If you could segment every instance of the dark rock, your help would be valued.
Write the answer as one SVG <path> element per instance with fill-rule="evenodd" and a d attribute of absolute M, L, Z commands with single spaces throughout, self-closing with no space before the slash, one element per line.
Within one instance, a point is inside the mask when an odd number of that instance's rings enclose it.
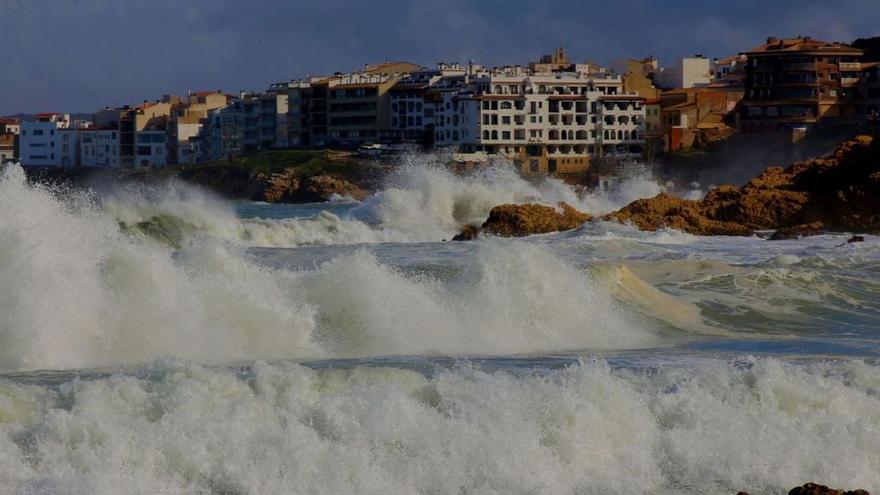
<path fill-rule="evenodd" d="M 770 240 L 786 240 L 822 234 L 827 230 L 822 222 L 815 222 L 813 223 L 800 225 L 779 229 L 770 236 Z"/>
<path fill-rule="evenodd" d="M 789 495 L 870 495 L 867 491 L 859 489 L 851 491 L 846 491 L 838 489 L 833 489 L 826 486 L 813 483 L 807 483 L 799 487 L 794 488 L 789 491 Z"/>
<path fill-rule="evenodd" d="M 463 241 L 474 240 L 478 237 L 480 230 L 480 226 L 470 225 L 466 225 L 459 234 L 455 235 L 452 239 L 452 241 Z"/>

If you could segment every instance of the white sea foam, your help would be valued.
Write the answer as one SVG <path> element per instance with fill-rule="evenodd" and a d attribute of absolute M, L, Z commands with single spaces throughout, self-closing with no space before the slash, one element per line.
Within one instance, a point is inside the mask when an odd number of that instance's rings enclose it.
<path fill-rule="evenodd" d="M 123 232 L 113 217 L 87 203 L 73 207 L 47 189 L 28 185 L 19 168 L 8 168 L 0 183 L 0 277 L 0 369 L 78 368 L 144 362 L 165 354 L 211 364 L 258 359 L 331 357 L 413 353 L 503 354 L 591 348 L 629 348 L 657 344 L 656 336 L 624 313 L 602 283 L 594 283 L 586 271 L 576 270 L 542 246 L 494 241 L 478 244 L 478 254 L 460 275 L 444 281 L 416 275 L 405 275 L 381 263 L 365 250 L 340 257 L 306 273 L 268 269 L 253 263 L 241 249 L 209 238 L 192 241 L 176 252 L 163 244 Z"/>
<path fill-rule="evenodd" d="M 613 370 L 605 362 L 588 362 L 543 376 L 488 373 L 466 367 L 440 372 L 431 379 L 415 372 L 386 368 L 335 369 L 316 371 L 290 364 L 257 364 L 244 376 L 173 361 L 157 362 L 138 375 L 66 383 L 58 391 L 0 381 L 0 480 L 13 493 L 109 494 L 114 493 L 548 493 L 694 493 L 727 494 L 746 489 L 754 493 L 777 493 L 811 479 L 848 488 L 880 490 L 880 369 L 860 362 L 799 366 L 773 360 L 748 360 L 662 368 L 653 373 Z"/>

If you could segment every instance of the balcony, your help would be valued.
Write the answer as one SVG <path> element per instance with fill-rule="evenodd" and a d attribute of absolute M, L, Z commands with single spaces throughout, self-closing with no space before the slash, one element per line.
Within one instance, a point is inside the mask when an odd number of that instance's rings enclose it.
<path fill-rule="evenodd" d="M 842 70 L 853 70 L 857 71 L 861 69 L 861 63 L 859 62 L 840 62 L 839 65 L 839 69 Z"/>
<path fill-rule="evenodd" d="M 786 71 L 818 71 L 818 66 L 816 62 L 808 62 L 804 63 L 794 63 L 781 66 L 781 70 Z"/>

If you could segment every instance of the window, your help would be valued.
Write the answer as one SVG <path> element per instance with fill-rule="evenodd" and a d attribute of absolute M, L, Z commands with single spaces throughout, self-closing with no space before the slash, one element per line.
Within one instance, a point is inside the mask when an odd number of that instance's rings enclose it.
<path fill-rule="evenodd" d="M 40 129 L 36 129 L 33 131 L 33 135 L 37 136 L 41 136 L 44 135 L 44 131 Z"/>

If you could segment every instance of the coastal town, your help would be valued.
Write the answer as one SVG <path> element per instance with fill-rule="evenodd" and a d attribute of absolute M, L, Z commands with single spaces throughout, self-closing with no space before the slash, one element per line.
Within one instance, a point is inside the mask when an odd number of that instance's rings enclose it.
<path fill-rule="evenodd" d="M 608 68 L 589 61 L 575 62 L 562 46 L 528 64 L 488 68 L 475 63 L 439 63 L 433 68 L 398 60 L 363 66 L 358 70 L 273 83 L 261 92 L 191 91 L 184 95 L 166 95 L 137 104 L 103 108 L 90 115 L 48 112 L 25 116 L 0 118 L 0 161 L 16 161 L 27 167 L 74 168 L 149 168 L 217 161 L 267 150 L 340 148 L 366 155 L 381 155 L 410 146 L 451 150 L 456 161 L 479 164 L 503 156 L 525 175 L 562 175 L 583 173 L 602 160 L 645 159 L 697 148 L 733 135 L 779 135 L 794 141 L 813 129 L 875 122 L 880 111 L 880 55 L 876 38 L 848 43 L 826 41 L 800 36 L 792 38 L 769 37 L 757 46 L 719 59 L 698 54 L 663 65 L 655 58 L 613 60 Z"/>

